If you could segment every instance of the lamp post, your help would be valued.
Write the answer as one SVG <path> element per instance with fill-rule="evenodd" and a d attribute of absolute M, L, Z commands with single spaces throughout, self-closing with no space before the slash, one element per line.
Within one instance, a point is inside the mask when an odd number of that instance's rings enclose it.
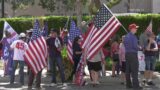
<path fill-rule="evenodd" d="M 1 9 L 2 13 L 1 11 L 2 17 L 3 19 L 4 15 L 4 0 L 2 0 L 1 4 L 2 8 L 1 6 L 2 11 Z"/>

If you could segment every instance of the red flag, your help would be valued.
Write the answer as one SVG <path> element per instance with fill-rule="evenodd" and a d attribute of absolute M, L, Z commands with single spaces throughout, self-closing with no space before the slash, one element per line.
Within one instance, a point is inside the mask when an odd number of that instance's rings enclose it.
<path fill-rule="evenodd" d="M 47 47 L 46 42 L 43 36 L 41 36 L 41 33 L 39 29 L 39 24 L 37 19 L 35 22 L 34 29 L 32 35 L 31 40 L 28 45 L 28 48 L 25 53 L 24 58 L 27 64 L 30 68 L 34 74 L 36 74 L 44 68 L 47 64 L 46 60 L 47 56 Z"/>

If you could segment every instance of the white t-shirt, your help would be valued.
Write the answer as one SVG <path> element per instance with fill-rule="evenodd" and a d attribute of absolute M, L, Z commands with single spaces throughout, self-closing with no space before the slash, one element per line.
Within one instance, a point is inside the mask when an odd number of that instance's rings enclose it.
<path fill-rule="evenodd" d="M 13 48 L 14 51 L 13 60 L 17 60 L 24 61 L 24 54 L 26 50 L 28 47 L 27 43 L 22 40 L 17 40 L 13 42 L 10 47 Z"/>

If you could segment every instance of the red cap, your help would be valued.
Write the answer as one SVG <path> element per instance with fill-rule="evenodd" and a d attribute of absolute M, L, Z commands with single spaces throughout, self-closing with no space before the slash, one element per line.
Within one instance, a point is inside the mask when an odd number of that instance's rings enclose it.
<path fill-rule="evenodd" d="M 134 28 L 135 29 L 140 27 L 138 26 L 134 23 L 129 25 L 129 30 L 133 29 Z"/>

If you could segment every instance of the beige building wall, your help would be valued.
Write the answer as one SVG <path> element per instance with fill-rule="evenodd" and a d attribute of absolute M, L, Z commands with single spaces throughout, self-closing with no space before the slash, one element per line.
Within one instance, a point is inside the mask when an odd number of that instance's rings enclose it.
<path fill-rule="evenodd" d="M 153 0 L 153 7 L 152 5 L 153 11 L 151 12 L 156 13 L 160 13 L 160 0 Z"/>
<path fill-rule="evenodd" d="M 61 4 L 63 3 L 59 3 L 56 5 L 61 6 L 61 7 L 52 13 L 44 9 L 39 6 L 38 7 L 39 0 L 35 0 L 35 5 L 29 7 L 29 8 L 22 10 L 16 10 L 15 15 L 16 16 L 36 16 L 53 15 L 70 15 L 68 16 L 76 15 L 75 10 L 74 8 L 72 11 L 65 11 L 67 10 L 63 9 L 65 7 Z M 160 13 L 160 0 L 130 0 L 130 7 L 129 12 L 133 12 L 131 13 L 137 12 L 135 13 L 139 12 L 152 13 L 152 12 L 155 13 Z M 128 0 L 122 0 L 119 4 L 111 8 L 111 11 L 114 13 L 127 13 L 127 10 Z M 13 12 L 11 8 L 11 5 L 6 3 L 5 4 L 5 13 L 6 13 L 11 17 L 12 17 L 14 13 Z M 88 7 L 86 7 L 83 9 L 83 13 L 85 14 L 89 14 L 88 9 Z M 104 3 L 106 3 L 106 0 L 100 0 Z M 0 12 L 1 14 L 1 9 Z M 0 6 L 1 8 L 1 4 Z"/>

